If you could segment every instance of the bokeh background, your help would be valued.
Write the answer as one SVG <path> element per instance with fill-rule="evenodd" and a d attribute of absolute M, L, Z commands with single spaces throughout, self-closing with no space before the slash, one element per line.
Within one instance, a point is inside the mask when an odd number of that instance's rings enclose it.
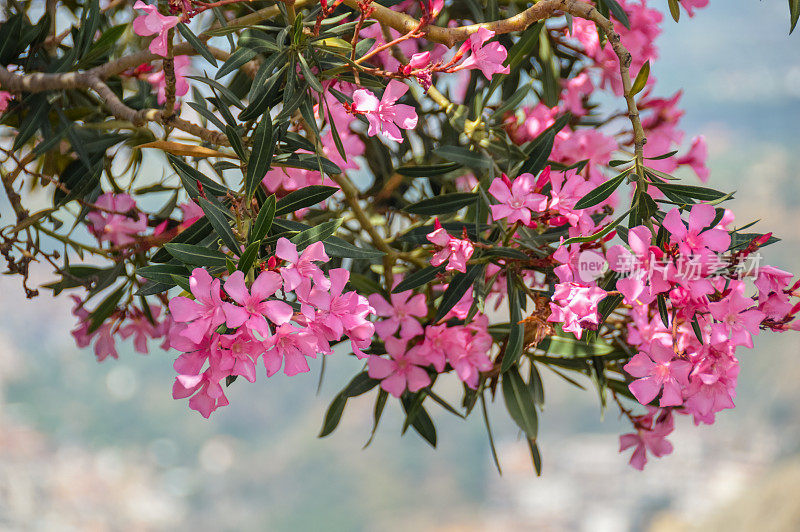
<path fill-rule="evenodd" d="M 328 366 L 321 392 L 316 394 L 319 364 L 310 374 L 231 386 L 231 404 L 206 421 L 170 396 L 173 354 L 155 350 L 145 357 L 124 346 L 119 359 L 97 364 L 91 352 L 77 349 L 68 332 L 74 325 L 67 300 L 46 295 L 27 302 L 16 278 L 0 277 L 0 528 L 14 530 L 440 530 L 584 530 L 589 531 L 800 530 L 800 363 L 800 336 L 790 334 L 761 336 L 753 350 L 739 352 L 742 366 L 736 410 L 721 413 L 715 426 L 694 427 L 689 419 L 678 419 L 672 456 L 649 463 L 643 474 L 630 468 L 617 450 L 619 432 L 626 428 L 611 409 L 603 417 L 594 391 L 582 392 L 545 373 L 546 405 L 540 423 L 543 477 L 535 477 L 525 442 L 519 441 L 501 402 L 489 406 L 504 475 L 494 471 L 480 415 L 464 422 L 434 406 L 430 407 L 440 433 L 436 451 L 410 432 L 401 437 L 402 416 L 392 404 L 372 445 L 362 449 L 370 433 L 373 393 L 350 401 L 339 430 L 324 440 L 316 439 L 327 404 L 359 366 L 351 357 L 339 356 Z M 669 19 L 659 42 L 662 57 L 652 66 L 661 95 L 683 89 L 684 126 L 689 136 L 705 133 L 710 148 L 711 186 L 739 191 L 732 205 L 740 222 L 761 219 L 761 231 L 774 230 L 784 241 L 764 249 L 765 262 L 800 273 L 799 166 L 800 80 L 799 35 L 789 36 L 786 0 L 711 0 L 710 7 L 676 25 Z"/>

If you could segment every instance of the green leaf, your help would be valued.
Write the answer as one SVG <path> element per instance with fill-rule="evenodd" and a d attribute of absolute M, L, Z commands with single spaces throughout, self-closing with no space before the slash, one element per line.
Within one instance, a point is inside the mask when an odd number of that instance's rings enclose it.
<path fill-rule="evenodd" d="M 458 211 L 463 208 L 474 204 L 479 197 L 477 193 L 451 193 L 423 200 L 405 207 L 403 210 L 407 213 L 428 216 L 446 214 Z"/>
<path fill-rule="evenodd" d="M 424 407 L 420 406 L 418 408 L 414 408 L 410 423 L 414 430 L 433 447 L 436 448 L 437 438 L 436 429 L 430 417 Z M 412 403 L 413 399 L 407 395 L 401 397 L 401 403 L 405 412 L 407 413 L 407 418 L 411 416 Z"/>
<path fill-rule="evenodd" d="M 445 269 L 445 265 L 441 265 L 436 267 L 430 266 L 424 268 L 418 271 L 408 275 L 392 290 L 392 293 L 398 293 L 425 285 L 437 278 L 437 276 L 444 273 Z"/>
<path fill-rule="evenodd" d="M 480 392 L 480 399 L 483 417 L 491 450 L 492 457 L 499 474 L 503 475 L 495 447 L 494 440 L 489 420 L 484 393 Z"/>
<path fill-rule="evenodd" d="M 645 87 L 649 78 L 650 70 L 650 64 L 649 59 L 642 67 L 639 71 L 636 77 L 631 89 L 630 96 L 634 96 L 643 90 Z"/>
<path fill-rule="evenodd" d="M 247 197 L 250 198 L 271 166 L 271 162 L 275 147 L 272 137 L 272 123 L 270 115 L 266 114 L 257 125 L 253 136 L 252 149 L 250 157 L 248 161 L 246 177 L 245 181 Z"/>
<path fill-rule="evenodd" d="M 256 52 L 247 48 L 241 47 L 236 50 L 225 62 L 219 69 L 215 75 L 215 79 L 219 79 L 232 72 L 236 71 L 251 60 L 257 56 Z"/>
<path fill-rule="evenodd" d="M 689 185 L 684 185 L 669 183 L 651 182 L 651 184 L 663 192 L 696 199 L 702 201 L 712 201 L 722 199 L 730 194 L 723 192 L 709 188 Z"/>
<path fill-rule="evenodd" d="M 658 294 L 657 299 L 657 305 L 661 320 L 665 328 L 669 329 L 670 325 L 669 315 L 667 307 L 666 298 L 664 294 Z"/>
<path fill-rule="evenodd" d="M 171 243 L 176 243 L 195 244 L 206 238 L 214 230 L 204 215 L 201 219 L 195 221 L 191 226 L 184 230 L 171 240 Z M 170 261 L 172 257 L 166 249 L 162 248 L 156 252 L 150 260 L 154 263 L 165 263 Z"/>
<path fill-rule="evenodd" d="M 100 38 L 95 41 L 91 46 L 80 62 L 80 66 L 89 65 L 98 60 L 108 55 L 114 48 L 127 27 L 127 24 L 121 24 L 111 27 L 104 31 Z"/>
<path fill-rule="evenodd" d="M 343 414 L 348 398 L 340 394 L 337 394 L 331 403 L 326 413 L 322 429 L 318 437 L 322 438 L 332 433 L 338 425 Z"/>
<path fill-rule="evenodd" d="M 410 166 L 405 166 L 396 169 L 396 172 L 407 177 L 431 177 L 445 174 L 463 167 L 461 163 L 443 163 L 441 164 Z"/>
<path fill-rule="evenodd" d="M 524 332 L 524 324 L 520 323 L 521 317 L 519 294 L 516 284 L 516 278 L 513 274 L 508 276 L 507 285 L 509 310 L 510 316 L 510 327 L 509 334 L 501 366 L 501 372 L 506 372 L 515 364 L 522 354 L 523 350 Z"/>
<path fill-rule="evenodd" d="M 524 33 L 523 31 L 516 43 L 512 46 L 508 52 L 508 56 L 505 63 L 513 72 L 536 49 L 539 41 L 539 35 L 544 27 L 543 21 L 530 26 Z"/>
<path fill-rule="evenodd" d="M 339 174 L 343 172 L 337 165 L 328 159 L 314 154 L 294 153 L 287 156 L 285 155 L 276 156 L 273 162 L 273 166 L 280 167 L 289 167 L 300 168 L 315 171 L 319 171 L 320 167 L 325 174 Z"/>
<path fill-rule="evenodd" d="M 314 206 L 325 200 L 340 189 L 335 187 L 320 185 L 311 185 L 291 192 L 279 200 L 276 205 L 276 216 L 292 213 L 300 209 Z"/>
<path fill-rule="evenodd" d="M 537 476 L 541 476 L 542 468 L 541 456 L 539 450 L 538 445 L 534 439 L 528 439 L 529 448 L 531 453 L 532 460 L 534 467 Z"/>
<path fill-rule="evenodd" d="M 326 254 L 332 257 L 362 259 L 381 259 L 385 254 L 384 252 L 364 245 L 357 246 L 346 241 L 338 237 L 332 236 L 323 241 L 325 248 Z"/>
<path fill-rule="evenodd" d="M 269 196 L 262 205 L 256 218 L 249 232 L 248 239 L 248 244 L 259 242 L 268 234 L 274 220 L 276 211 L 276 203 L 275 194 Z"/>
<path fill-rule="evenodd" d="M 183 265 L 175 264 L 157 264 L 137 268 L 136 274 L 147 279 L 155 281 L 162 284 L 170 285 L 170 286 L 174 284 L 172 275 L 181 275 L 188 276 L 189 272 Z"/>
<path fill-rule="evenodd" d="M 532 142 L 529 158 L 523 164 L 519 174 L 528 173 L 537 174 L 546 167 L 548 159 L 553 149 L 556 133 L 555 131 L 551 130 L 543 133 Z"/>
<path fill-rule="evenodd" d="M 224 253 L 207 247 L 190 244 L 176 243 L 167 243 L 164 247 L 171 255 L 185 264 L 196 266 L 219 267 L 226 267 L 228 258 Z"/>
<path fill-rule="evenodd" d="M 453 162 L 462 164 L 471 168 L 480 169 L 486 169 L 490 168 L 492 164 L 492 160 L 483 154 L 471 151 L 466 148 L 458 146 L 442 146 L 433 151 L 435 155 Z"/>
<path fill-rule="evenodd" d="M 800 0 L 789 0 L 790 18 L 790 35 L 794 30 L 800 17 Z"/>
<path fill-rule="evenodd" d="M 259 250 L 261 242 L 259 241 L 250 243 L 242 254 L 238 264 L 237 269 L 247 273 L 253 265 L 258 255 Z"/>
<path fill-rule="evenodd" d="M 507 409 L 512 418 L 516 423 L 525 433 L 528 438 L 533 439 L 537 438 L 538 424 L 538 417 L 535 408 L 535 400 L 529 388 L 525 383 L 516 367 L 512 367 L 502 375 L 502 389 Z"/>
<path fill-rule="evenodd" d="M 244 148 L 241 138 L 237 130 L 233 127 L 229 125 L 225 125 L 225 131 L 226 135 L 230 142 L 233 149 L 241 161 L 247 163 L 248 155 Z"/>
<path fill-rule="evenodd" d="M 514 248 L 500 247 L 496 247 L 484 251 L 481 255 L 481 257 L 492 257 L 505 258 L 519 260 L 530 260 L 531 258 L 523 252 Z"/>
<path fill-rule="evenodd" d="M 208 61 L 212 66 L 216 67 L 217 65 L 216 59 L 207 47 L 191 30 L 185 23 L 179 23 L 177 26 L 180 33 L 193 48 L 200 55 Z"/>
<path fill-rule="evenodd" d="M 674 21 L 678 22 L 680 18 L 680 6 L 678 0 L 668 0 L 669 7 L 670 13 Z"/>
<path fill-rule="evenodd" d="M 148 281 L 139 288 L 134 295 L 139 296 L 146 296 L 159 294 L 163 293 L 172 288 L 176 284 L 172 279 L 169 284 L 165 284 L 153 281 Z"/>
<path fill-rule="evenodd" d="M 296 244 L 298 251 L 302 250 L 309 245 L 319 241 L 324 240 L 335 234 L 342 222 L 342 219 L 334 219 L 310 228 L 301 232 L 290 239 L 292 243 Z"/>
<path fill-rule="evenodd" d="M 172 274 L 173 283 L 177 285 L 187 292 L 191 292 L 191 286 L 188 277 L 181 275 L 176 275 Z"/>
<path fill-rule="evenodd" d="M 322 85 L 315 75 L 312 72 L 303 54 L 298 54 L 299 63 L 305 80 L 313 90 L 321 93 L 325 90 Z"/>
<path fill-rule="evenodd" d="M 567 358 L 581 358 L 593 356 L 602 356 L 610 354 L 616 351 L 616 348 L 600 341 L 590 343 L 568 336 L 550 336 L 541 341 L 537 348 L 549 353 L 561 356 Z"/>
<path fill-rule="evenodd" d="M 478 276 L 483 273 L 486 264 L 474 264 L 468 266 L 466 273 L 458 273 L 453 277 L 444 293 L 435 318 L 434 323 L 439 321 L 459 302 Z"/>
<path fill-rule="evenodd" d="M 229 224 L 226 214 L 218 207 L 210 202 L 205 198 L 199 197 L 196 201 L 205 213 L 206 217 L 211 224 L 217 234 L 222 240 L 231 252 L 238 256 L 241 252 L 238 242 Z"/>
<path fill-rule="evenodd" d="M 611 12 L 618 21 L 626 28 L 630 31 L 630 22 L 628 17 L 625 11 L 619 3 L 615 0 L 601 0 L 607 4 Z"/>
<path fill-rule="evenodd" d="M 239 108 L 244 110 L 244 106 L 241 101 L 231 89 L 215 80 L 202 76 L 186 76 L 186 77 L 206 84 L 213 89 L 219 92 L 226 102 Z"/>
<path fill-rule="evenodd" d="M 118 302 L 119 302 L 128 285 L 124 284 L 106 297 L 95 309 L 91 314 L 91 317 L 88 332 L 91 333 L 97 330 L 108 317 L 116 310 Z"/>
<path fill-rule="evenodd" d="M 622 222 L 629 213 L 630 213 L 631 209 L 629 210 L 612 222 L 607 225 L 603 228 L 595 233 L 587 236 L 570 238 L 564 241 L 561 245 L 567 245 L 575 243 L 593 241 L 604 236 L 609 233 Z"/>
<path fill-rule="evenodd" d="M 575 209 L 584 209 L 595 206 L 609 198 L 623 182 L 630 171 L 622 173 L 616 177 L 611 179 L 600 185 L 588 193 L 575 204 Z"/>
<path fill-rule="evenodd" d="M 388 392 L 380 388 L 373 411 L 373 426 L 370 437 L 364 446 L 364 448 L 368 447 L 375 436 L 388 396 Z"/>
<path fill-rule="evenodd" d="M 534 398 L 536 404 L 541 408 L 544 404 L 544 388 L 542 380 L 535 363 L 531 362 L 530 367 L 530 375 L 528 385 Z"/>
<path fill-rule="evenodd" d="M 373 379 L 369 376 L 367 371 L 362 371 L 354 377 L 340 393 L 342 395 L 347 398 L 355 397 L 363 394 L 369 391 L 379 384 L 380 380 Z"/>
<path fill-rule="evenodd" d="M 205 193 L 210 193 L 217 196 L 226 195 L 229 191 L 226 187 L 212 180 L 196 169 L 188 164 L 181 158 L 171 154 L 167 154 L 168 161 L 178 174 L 185 189 L 191 198 L 195 199 L 201 196 L 197 183 L 201 184 Z"/>
<path fill-rule="evenodd" d="M 506 112 L 517 109 L 530 91 L 532 87 L 532 83 L 527 83 L 515 91 L 513 95 L 496 108 L 494 110 L 494 116 L 500 121 Z"/>

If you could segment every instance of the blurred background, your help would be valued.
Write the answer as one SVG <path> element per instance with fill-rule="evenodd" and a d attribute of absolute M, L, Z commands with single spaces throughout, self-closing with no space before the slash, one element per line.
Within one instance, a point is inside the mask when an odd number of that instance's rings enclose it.
<path fill-rule="evenodd" d="M 628 429 L 610 409 L 603 418 L 594 391 L 582 392 L 545 372 L 546 406 L 539 425 L 544 475 L 535 477 L 526 444 L 518 439 L 501 401 L 489 406 L 504 475 L 494 469 L 480 415 L 464 422 L 431 405 L 430 410 L 439 430 L 439 446 L 435 451 L 410 431 L 401 437 L 402 416 L 392 402 L 372 445 L 362 450 L 371 429 L 373 393 L 350 401 L 339 429 L 324 441 L 316 438 L 328 403 L 360 366 L 352 357 L 339 356 L 328 366 L 320 395 L 315 395 L 320 363 L 309 374 L 236 384 L 229 389 L 231 405 L 205 420 L 171 397 L 173 354 L 155 349 L 145 357 L 124 346 L 119 359 L 97 364 L 91 351 L 77 349 L 68 331 L 75 326 L 68 299 L 43 296 L 26 302 L 17 278 L 0 277 L 0 528 L 14 530 L 153 530 L 183 528 L 210 530 L 584 530 L 589 531 L 800 530 L 800 386 L 800 337 L 788 333 L 760 337 L 752 351 L 740 350 L 741 370 L 737 409 L 721 413 L 715 426 L 694 427 L 689 419 L 679 419 L 673 436 L 674 454 L 648 463 L 644 474 L 632 469 L 617 451 L 619 433 Z M 762 251 L 767 264 L 800 273 L 799 179 L 800 59 L 796 52 L 799 35 L 788 36 L 788 14 L 785 0 L 711 0 L 711 6 L 677 25 L 668 19 L 659 42 L 661 57 L 652 67 L 662 96 L 683 88 L 684 127 L 688 137 L 705 133 L 710 149 L 711 187 L 738 190 L 732 206 L 740 223 L 761 218 L 757 231 L 774 230 L 784 241 Z"/>

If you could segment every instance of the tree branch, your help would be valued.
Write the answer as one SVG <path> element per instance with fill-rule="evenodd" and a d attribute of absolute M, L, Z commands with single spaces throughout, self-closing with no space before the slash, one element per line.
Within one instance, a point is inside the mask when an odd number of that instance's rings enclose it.
<path fill-rule="evenodd" d="M 643 147 L 646 141 L 637 106 L 631 91 L 632 83 L 630 73 L 631 55 L 621 42 L 612 22 L 598 11 L 592 5 L 581 0 L 540 0 L 535 5 L 516 15 L 506 19 L 452 28 L 446 28 L 429 25 L 422 29 L 426 39 L 452 47 L 459 42 L 463 41 L 482 27 L 501 34 L 524 30 L 532 24 L 551 17 L 559 11 L 594 22 L 603 29 L 620 63 L 620 72 L 629 117 L 633 130 L 635 153 L 637 160 L 637 174 L 641 175 L 641 166 L 643 162 Z M 373 12 L 371 16 L 382 24 L 393 28 L 403 33 L 407 33 L 419 27 L 419 21 L 411 16 L 372 3 Z M 354 9 L 360 11 L 358 0 L 344 0 L 345 4 Z"/>

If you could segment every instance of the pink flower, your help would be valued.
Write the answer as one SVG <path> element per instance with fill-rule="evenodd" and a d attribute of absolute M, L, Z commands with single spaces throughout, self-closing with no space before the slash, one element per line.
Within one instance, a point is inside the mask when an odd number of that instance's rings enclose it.
<path fill-rule="evenodd" d="M 529 173 L 525 173 L 518 176 L 512 183 L 504 173 L 501 178 L 494 178 L 488 190 L 501 204 L 490 206 L 493 220 L 497 221 L 503 218 L 507 218 L 507 222 L 511 224 L 518 221 L 527 226 L 531 224 L 531 212 L 543 212 L 546 208 L 547 197 L 535 192 L 535 177 Z"/>
<path fill-rule="evenodd" d="M 442 372 L 445 368 L 448 353 L 465 349 L 467 341 L 466 336 L 467 334 L 463 327 L 450 327 L 444 323 L 439 325 L 430 325 L 425 328 L 425 337 L 423 341 L 419 346 L 417 354 L 426 361 L 426 365 L 433 365 L 437 372 Z"/>
<path fill-rule="evenodd" d="M 369 122 L 368 134 L 372 136 L 379 135 L 387 139 L 402 143 L 403 139 L 399 128 L 412 129 L 416 127 L 418 119 L 416 111 L 412 106 L 395 103 L 408 90 L 408 86 L 398 80 L 390 80 L 380 100 L 371 92 L 366 89 L 359 89 L 354 92 L 352 108 L 355 113 L 364 114 Z"/>
<path fill-rule="evenodd" d="M 267 338 L 263 343 L 265 350 L 263 354 L 263 362 L 269 377 L 275 374 L 283 364 L 286 376 L 293 376 L 299 373 L 311 371 L 305 357 L 316 358 L 316 352 L 317 339 L 306 329 L 286 323 L 278 327 L 274 335 Z"/>
<path fill-rule="evenodd" d="M 381 379 L 380 387 L 394 396 L 399 398 L 407 388 L 410 392 L 416 392 L 430 384 L 430 378 L 427 372 L 421 367 L 429 363 L 419 355 L 419 350 L 416 346 L 406 352 L 406 339 L 387 338 L 385 342 L 386 350 L 390 357 L 389 359 L 374 355 L 370 356 L 368 362 L 368 375 L 374 379 Z"/>
<path fill-rule="evenodd" d="M 690 17 L 694 16 L 694 9 L 704 8 L 708 6 L 710 0 L 680 0 L 680 2 L 683 7 L 687 12 Z"/>
<path fill-rule="evenodd" d="M 435 230 L 427 235 L 427 239 L 439 249 L 433 256 L 430 261 L 433 266 L 438 266 L 448 261 L 445 270 L 449 271 L 453 270 L 466 273 L 466 263 L 471 257 L 474 251 L 474 247 L 469 239 L 460 239 L 452 237 L 441 225 L 437 217 L 435 221 Z"/>
<path fill-rule="evenodd" d="M 229 402 L 219 382 L 220 375 L 214 375 L 211 367 L 201 374 L 195 375 L 179 375 L 174 382 L 172 393 L 174 399 L 181 399 L 187 397 L 192 396 L 189 402 L 189 407 L 199 412 L 203 417 L 208 418 L 215 410 L 221 406 L 227 406 Z"/>
<path fill-rule="evenodd" d="M 91 223 L 89 229 L 100 242 L 108 241 L 117 246 L 125 245 L 135 241 L 134 236 L 147 229 L 147 218 L 144 213 L 136 212 L 136 203 L 129 194 L 116 194 L 108 192 L 102 195 L 94 203 L 105 211 L 95 210 L 88 213 L 87 218 Z M 113 214 L 106 211 L 112 211 L 125 214 Z"/>
<path fill-rule="evenodd" d="M 263 351 L 263 344 L 250 334 L 247 329 L 239 329 L 236 333 L 216 336 L 216 340 L 212 346 L 213 351 L 219 359 L 218 368 L 229 375 L 235 375 L 242 376 L 250 382 L 255 382 L 256 378 L 255 362 Z"/>
<path fill-rule="evenodd" d="M 495 35 L 494 32 L 485 28 L 480 28 L 478 31 L 470 35 L 469 39 L 462 45 L 458 53 L 462 54 L 469 50 L 471 53 L 457 68 L 458 70 L 465 69 L 479 69 L 487 79 L 491 80 L 495 73 L 507 74 L 511 71 L 508 66 L 501 65 L 507 59 L 507 51 L 499 42 L 485 43 Z"/>
<path fill-rule="evenodd" d="M 584 329 L 595 330 L 598 326 L 600 317 L 597 310 L 598 303 L 606 296 L 606 291 L 598 287 L 588 287 L 572 282 L 567 283 L 560 283 L 555 286 L 555 291 L 550 304 L 552 314 L 548 317 L 547 322 L 562 322 L 564 331 L 573 332 L 579 340 Z"/>
<path fill-rule="evenodd" d="M 269 170 L 261 181 L 269 191 L 274 193 L 280 190 L 287 192 L 293 191 L 311 185 L 320 185 L 324 182 L 322 176 L 318 171 L 314 171 L 300 168 L 281 167 L 277 167 Z"/>
<path fill-rule="evenodd" d="M 378 293 L 371 294 L 368 298 L 377 315 L 386 318 L 375 323 L 375 330 L 379 337 L 386 340 L 400 329 L 400 337 L 407 339 L 422 334 L 423 329 L 416 317 L 425 317 L 428 312 L 425 295 L 421 294 L 412 295 L 412 291 L 409 290 L 390 295 L 391 305 Z"/>
<path fill-rule="evenodd" d="M 169 308 L 175 322 L 189 325 L 180 333 L 186 338 L 197 344 L 201 342 L 203 338 L 211 333 L 220 325 L 226 321 L 220 294 L 220 280 L 212 278 L 204 268 L 195 268 L 190 278 L 190 288 L 195 300 L 180 296 L 173 298 L 169 301 Z"/>
<path fill-rule="evenodd" d="M 103 323 L 98 329 L 90 333 L 89 330 L 91 324 L 89 311 L 82 307 L 82 300 L 73 294 L 72 298 L 75 303 L 72 314 L 79 318 L 79 324 L 77 328 L 71 331 L 78 347 L 83 348 L 89 346 L 94 339 L 94 352 L 98 361 L 102 361 L 109 357 L 118 358 L 113 332 L 112 323 L 110 322 Z"/>
<path fill-rule="evenodd" d="M 526 107 L 522 109 L 524 116 L 520 124 L 515 115 L 509 115 L 504 122 L 509 135 L 516 144 L 522 144 L 532 140 L 553 124 L 558 113 L 558 108 L 550 108 L 543 104 L 539 103 L 534 108 Z"/>
<path fill-rule="evenodd" d="M 562 216 L 551 221 L 551 225 L 562 225 L 567 222 L 574 227 L 582 227 L 582 224 L 593 226 L 593 222 L 585 210 L 578 210 L 574 208 L 578 201 L 595 187 L 574 170 L 567 172 L 553 172 L 550 177 L 551 189 L 550 194 L 551 198 L 547 209 L 554 211 Z M 583 228 L 588 230 L 588 226 Z"/>
<path fill-rule="evenodd" d="M 739 362 L 733 355 L 734 346 L 725 343 L 719 346 L 704 345 L 693 355 L 694 367 L 690 375 L 690 387 L 684 391 L 686 412 L 693 415 L 696 424 L 703 423 L 710 424 L 714 422 L 715 413 L 725 409 L 733 408 L 739 369 Z"/>
<path fill-rule="evenodd" d="M 460 379 L 472 389 L 476 389 L 478 384 L 481 371 L 489 371 L 493 366 L 492 362 L 488 355 L 492 345 L 492 338 L 488 331 L 488 318 L 484 315 L 477 315 L 471 324 L 462 328 L 466 333 L 466 346 L 448 352 L 448 361 Z"/>
<path fill-rule="evenodd" d="M 124 340 L 133 335 L 134 337 L 134 347 L 139 353 L 148 354 L 147 338 L 157 339 L 163 336 L 163 332 L 158 323 L 151 323 L 145 314 L 137 309 L 134 315 L 129 318 L 127 325 L 119 329 L 119 334 Z M 154 321 L 158 318 L 162 307 L 154 305 L 150 305 L 150 313 Z"/>
<path fill-rule="evenodd" d="M 793 274 L 768 265 L 765 265 L 758 270 L 758 274 L 754 283 L 759 292 L 759 300 L 771 293 L 776 292 L 782 292 L 788 286 Z"/>
<path fill-rule="evenodd" d="M 589 76 L 588 72 L 584 72 L 564 82 L 565 90 L 563 94 L 563 104 L 567 111 L 577 116 L 582 116 L 586 114 L 586 110 L 583 101 L 584 97 L 591 94 L 594 90 L 594 86 Z"/>
<path fill-rule="evenodd" d="M 184 227 L 188 227 L 205 215 L 202 209 L 194 201 L 190 200 L 188 202 L 180 204 L 178 206 L 182 213 L 183 217 L 181 224 Z"/>
<path fill-rule="evenodd" d="M 649 304 L 655 299 L 658 293 L 668 291 L 671 287 L 670 283 L 666 281 L 667 273 L 672 271 L 668 265 L 663 264 L 663 251 L 651 244 L 653 234 L 644 226 L 638 226 L 631 229 L 628 234 L 628 242 L 631 251 L 620 245 L 611 246 L 607 254 L 608 261 L 611 269 L 622 274 L 622 278 L 617 281 L 617 288 L 625 298 L 626 304 Z"/>
<path fill-rule="evenodd" d="M 664 218 L 663 225 L 671 234 L 671 242 L 678 245 L 681 253 L 685 255 L 707 254 L 707 250 L 721 252 L 726 251 L 730 245 L 730 234 L 719 226 L 706 230 L 715 218 L 716 212 L 713 206 L 705 204 L 698 204 L 691 207 L 688 224 L 688 230 L 681 218 L 679 209 L 675 208 L 669 211 Z"/>
<path fill-rule="evenodd" d="M 647 450 L 656 457 L 660 457 L 670 454 L 673 449 L 672 444 L 665 438 L 673 431 L 674 423 L 670 410 L 665 411 L 656 418 L 658 409 L 649 408 L 649 414 L 637 417 L 635 427 L 637 432 L 620 436 L 620 452 L 635 446 L 634 451 L 629 462 L 631 466 L 642 471 L 647 461 Z"/>
<path fill-rule="evenodd" d="M 166 16 L 159 13 L 157 5 L 148 5 L 139 0 L 134 4 L 134 8 L 145 12 L 145 14 L 138 16 L 133 22 L 133 30 L 137 35 L 142 36 L 156 35 L 149 45 L 150 52 L 166 58 L 168 54 L 168 30 L 176 26 L 180 21 L 180 17 L 174 16 Z"/>
<path fill-rule="evenodd" d="M 360 350 L 369 345 L 369 341 L 374 333 L 374 324 L 367 319 L 374 311 L 366 298 L 353 291 L 344 293 L 344 289 L 349 279 L 350 271 L 340 268 L 330 270 L 330 290 L 322 289 L 305 282 L 297 291 L 298 299 L 301 303 L 301 312 L 306 321 L 319 337 L 329 342 L 337 341 L 344 335 L 350 337 L 354 352 L 360 359 L 363 355 Z"/>
<path fill-rule="evenodd" d="M 284 290 L 292 291 L 304 281 L 312 281 L 326 290 L 330 283 L 321 270 L 314 262 L 327 262 L 331 259 L 325 253 L 323 242 L 316 242 L 303 249 L 302 255 L 298 253 L 296 245 L 285 238 L 279 238 L 276 247 L 276 256 L 288 263 L 279 269 L 284 282 Z"/>
<path fill-rule="evenodd" d="M 252 285 L 250 292 L 247 288 L 242 271 L 237 270 L 231 274 L 225 282 L 224 287 L 230 298 L 242 307 L 236 306 L 229 303 L 223 303 L 223 309 L 228 325 L 235 328 L 244 325 L 250 330 L 258 333 L 265 338 L 270 334 L 265 317 L 278 326 L 288 322 L 292 318 L 293 312 L 291 306 L 282 301 L 267 299 L 280 289 L 282 284 L 281 276 L 273 271 L 262 271 Z"/>
<path fill-rule="evenodd" d="M 13 99 L 13 94 L 7 91 L 0 91 L 0 113 L 4 112 L 7 110 L 9 102 Z"/>
<path fill-rule="evenodd" d="M 712 324 L 712 341 L 717 343 L 727 341 L 730 333 L 732 342 L 736 345 L 742 345 L 749 348 L 753 348 L 752 335 L 759 334 L 759 326 L 765 317 L 764 313 L 755 308 L 755 301 L 743 295 L 745 284 L 740 281 L 732 280 L 730 293 L 720 301 L 708 303 L 708 307 L 714 319 L 720 322 Z"/>
<path fill-rule="evenodd" d="M 702 135 L 692 139 L 692 144 L 688 153 L 677 160 L 678 164 L 691 166 L 691 167 L 702 182 L 707 182 L 710 174 L 709 170 L 706 165 L 708 154 L 708 150 L 705 139 Z"/>
<path fill-rule="evenodd" d="M 187 94 L 190 87 L 186 77 L 189 73 L 191 61 L 189 56 L 183 55 L 174 57 L 174 69 L 176 81 L 175 86 L 175 96 L 181 97 Z M 162 105 L 166 102 L 166 75 L 163 69 L 146 77 L 147 81 L 157 88 L 157 102 Z M 179 102 L 175 101 L 176 109 L 179 105 Z"/>
<path fill-rule="evenodd" d="M 670 347 L 666 347 L 659 343 L 652 343 L 649 348 L 649 353 L 641 352 L 634 356 L 624 367 L 625 371 L 638 379 L 629 384 L 629 389 L 640 403 L 647 405 L 661 392 L 660 407 L 678 406 L 683 403 L 682 390 L 688 386 L 688 377 L 693 365 L 688 361 L 675 358 L 675 353 Z"/>

